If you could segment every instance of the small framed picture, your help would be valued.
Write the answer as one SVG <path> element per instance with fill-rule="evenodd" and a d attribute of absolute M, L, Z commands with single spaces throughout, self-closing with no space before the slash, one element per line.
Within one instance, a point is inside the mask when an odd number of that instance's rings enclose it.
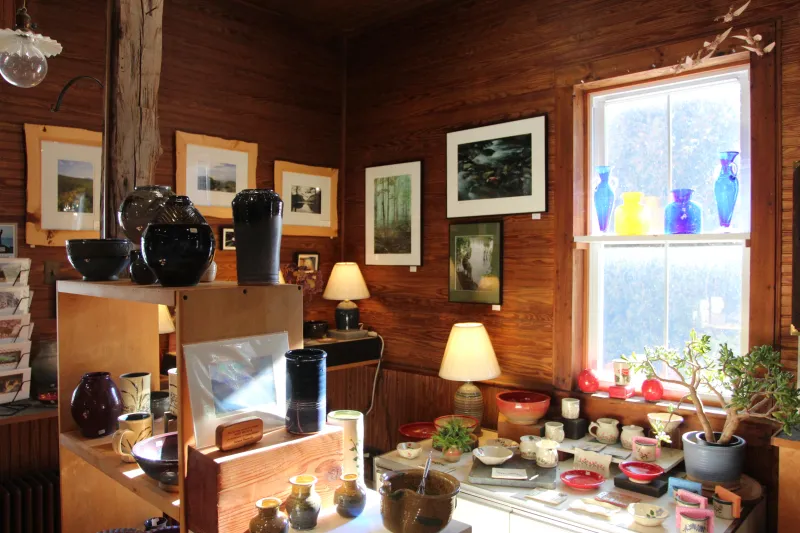
<path fill-rule="evenodd" d="M 0 258 L 14 258 L 17 254 L 17 223 L 0 223 Z"/>
<path fill-rule="evenodd" d="M 274 168 L 275 189 L 284 201 L 283 220 L 283 235 L 317 236 L 338 237 L 337 191 L 338 183 L 338 169 L 311 166 L 282 161 L 275 161 Z"/>
<path fill-rule="evenodd" d="M 489 222 L 491 223 L 450 224 L 450 257 L 449 302 L 480 303 L 498 305 L 502 304 L 502 222 Z"/>
<path fill-rule="evenodd" d="M 235 250 L 236 248 L 235 233 L 234 228 L 230 227 L 222 228 L 221 249 L 224 250 Z"/>
<path fill-rule="evenodd" d="M 296 264 L 299 269 L 303 269 L 309 271 L 317 271 L 319 267 L 319 254 L 315 252 L 295 252 L 295 260 Z"/>

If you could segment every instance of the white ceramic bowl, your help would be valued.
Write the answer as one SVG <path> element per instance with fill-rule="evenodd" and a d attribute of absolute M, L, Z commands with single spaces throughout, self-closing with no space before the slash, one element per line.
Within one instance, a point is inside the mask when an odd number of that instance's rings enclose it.
<path fill-rule="evenodd" d="M 631 503 L 627 509 L 629 514 L 631 514 L 635 522 L 643 526 L 650 527 L 658 526 L 664 522 L 670 513 L 664 508 L 656 505 L 645 503 Z"/>
<path fill-rule="evenodd" d="M 483 446 L 473 450 L 473 455 L 486 465 L 498 465 L 502 464 L 514 456 L 514 452 L 511 450 L 501 446 Z"/>
<path fill-rule="evenodd" d="M 400 442 L 396 448 L 401 457 L 408 459 L 413 459 L 419 456 L 422 450 L 421 444 L 416 442 Z"/>
<path fill-rule="evenodd" d="M 668 434 L 675 430 L 684 420 L 684 418 L 676 414 L 672 414 L 663 412 L 655 412 L 651 413 L 648 413 L 648 421 L 652 424 L 653 420 L 665 423 L 669 420 L 665 430 Z"/>

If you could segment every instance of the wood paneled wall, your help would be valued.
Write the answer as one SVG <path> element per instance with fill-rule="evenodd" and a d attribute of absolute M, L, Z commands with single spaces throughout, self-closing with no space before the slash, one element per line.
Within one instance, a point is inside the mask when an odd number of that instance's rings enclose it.
<path fill-rule="evenodd" d="M 6 424 L 0 420 L 0 481 L 2 481 L 31 472 L 58 468 L 58 419 L 54 418 L 38 419 L 20 423 Z"/>

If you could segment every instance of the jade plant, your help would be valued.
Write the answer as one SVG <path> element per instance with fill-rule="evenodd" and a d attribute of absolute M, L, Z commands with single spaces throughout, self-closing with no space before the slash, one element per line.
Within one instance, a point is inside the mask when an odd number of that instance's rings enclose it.
<path fill-rule="evenodd" d="M 447 450 L 454 447 L 463 452 L 469 452 L 472 439 L 468 430 L 459 420 L 451 420 L 444 424 L 433 436 L 432 441 L 435 448 L 443 450 Z"/>
<path fill-rule="evenodd" d="M 792 427 L 800 423 L 800 392 L 795 387 L 792 373 L 784 370 L 779 353 L 767 345 L 756 347 L 747 354 L 737 357 L 726 343 L 721 345 L 716 355 L 712 353 L 711 337 L 707 335 L 698 335 L 693 329 L 682 351 L 664 347 L 645 347 L 645 354 L 635 354 L 622 357 L 630 362 L 632 371 L 653 374 L 663 382 L 683 387 L 687 392 L 678 405 L 688 398 L 694 406 L 704 432 L 705 439 L 710 443 L 729 444 L 741 421 L 751 418 L 766 419 L 783 426 L 784 431 L 791 433 Z M 719 440 L 715 435 L 701 399 L 701 393 L 714 394 L 727 414 Z"/>

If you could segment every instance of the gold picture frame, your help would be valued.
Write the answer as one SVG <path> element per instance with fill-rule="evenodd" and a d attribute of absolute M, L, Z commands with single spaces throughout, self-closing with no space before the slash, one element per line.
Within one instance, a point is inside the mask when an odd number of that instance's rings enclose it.
<path fill-rule="evenodd" d="M 100 195 L 96 192 L 101 190 L 102 133 L 81 129 L 45 125 L 25 124 L 27 171 L 27 199 L 25 232 L 26 244 L 34 246 L 65 246 L 65 241 L 72 239 L 85 239 L 100 238 Z M 91 229 L 83 229 L 79 230 L 43 228 L 44 222 L 52 213 L 42 213 L 47 208 L 49 212 L 54 207 L 59 211 L 56 198 L 53 199 L 54 205 L 49 209 L 43 205 L 43 189 L 52 189 L 52 172 L 48 171 L 48 183 L 43 183 L 43 167 L 51 168 L 55 157 L 57 169 L 61 165 L 57 155 L 49 156 L 43 149 L 43 142 L 58 144 L 47 144 L 57 147 L 63 152 L 85 152 L 87 147 L 95 148 L 101 152 L 98 156 L 95 150 L 91 150 L 93 157 L 92 167 L 94 173 L 93 180 L 95 193 L 92 198 L 92 216 L 86 218 L 91 220 Z M 56 175 L 56 192 L 58 189 L 58 175 Z"/>
<path fill-rule="evenodd" d="M 283 226 L 283 234 L 295 236 L 317 236 L 334 238 L 338 236 L 338 169 L 312 166 L 283 161 L 275 161 L 274 179 L 276 191 L 284 201 Z"/>
<path fill-rule="evenodd" d="M 243 141 L 229 140 L 210 136 L 176 131 L 176 194 L 190 197 L 195 206 L 204 216 L 225 219 L 232 219 L 232 211 L 230 203 L 236 193 L 242 190 L 256 188 L 256 170 L 258 151 L 258 144 Z M 218 180 L 210 175 L 214 168 L 225 174 L 226 179 Z M 231 181 L 235 190 L 225 190 L 231 188 Z M 200 177 L 201 168 L 205 175 Z M 222 181 L 223 186 L 216 185 Z"/>

